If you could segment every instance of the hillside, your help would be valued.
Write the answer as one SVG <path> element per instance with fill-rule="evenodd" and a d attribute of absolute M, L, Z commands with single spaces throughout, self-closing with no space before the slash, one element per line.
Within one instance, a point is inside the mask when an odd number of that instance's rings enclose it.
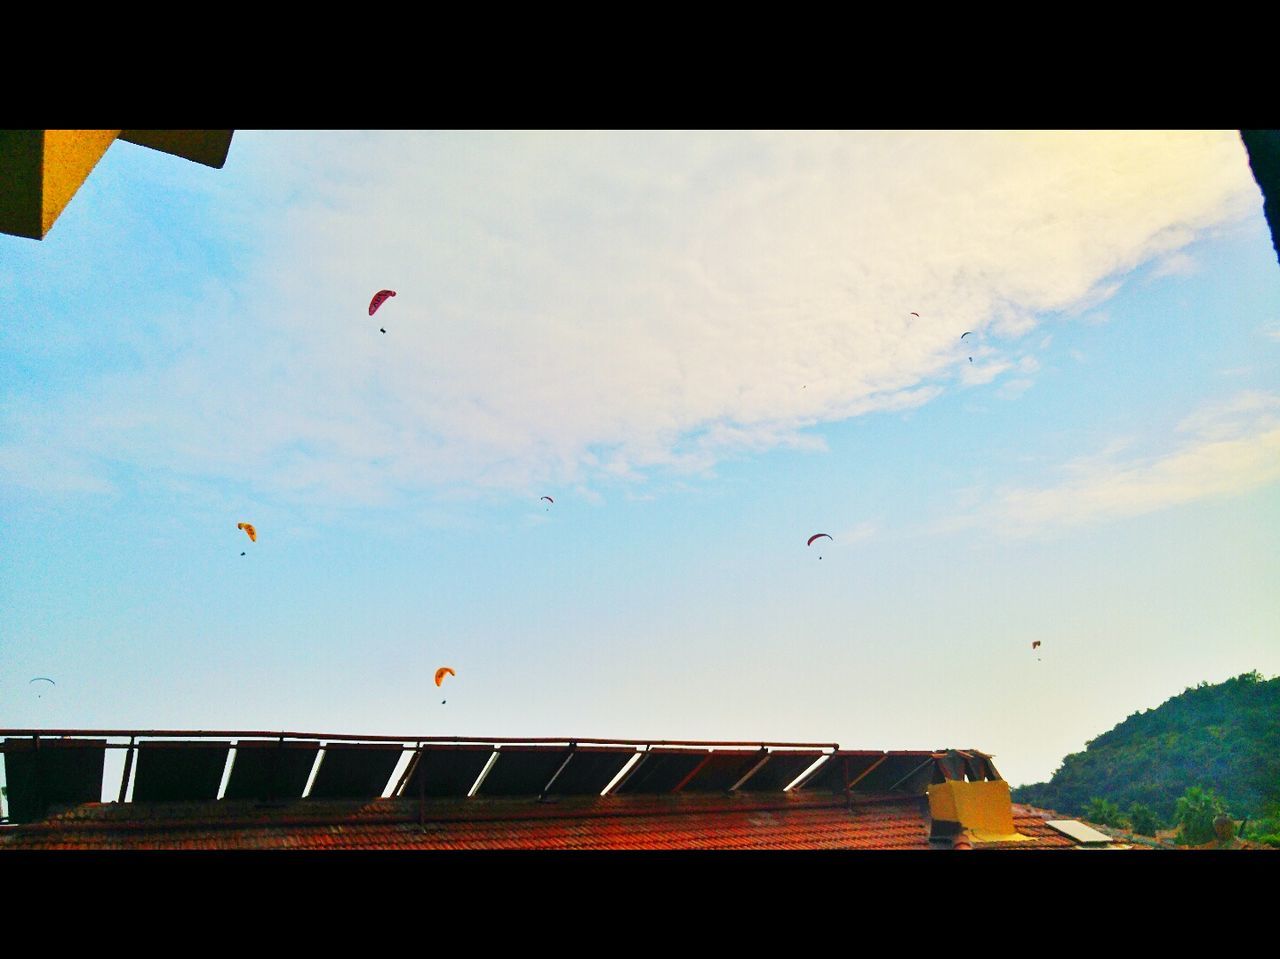
<path fill-rule="evenodd" d="M 1280 800 L 1280 677 L 1267 680 L 1254 671 L 1213 686 L 1204 682 L 1170 699 L 1157 708 L 1135 713 L 1112 729 L 1087 743 L 1084 752 L 1068 755 L 1049 782 L 1020 786 L 1012 792 L 1014 800 L 1079 816 L 1093 797 L 1108 799 L 1125 809 L 1134 801 L 1149 805 L 1164 822 L 1170 820 L 1176 800 L 1188 787 L 1197 785 L 1215 790 L 1233 816 L 1259 816 L 1266 802 Z"/>

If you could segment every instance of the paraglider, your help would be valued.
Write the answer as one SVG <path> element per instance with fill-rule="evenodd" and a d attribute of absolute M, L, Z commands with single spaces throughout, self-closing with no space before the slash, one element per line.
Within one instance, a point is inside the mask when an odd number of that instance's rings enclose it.
<path fill-rule="evenodd" d="M 378 309 L 386 299 L 397 296 L 396 291 L 385 289 L 376 293 L 371 300 L 368 311 L 370 316 L 373 316 Z"/>
<path fill-rule="evenodd" d="M 919 318 L 920 314 L 916 312 L 912 312 L 911 315 L 916 317 Z"/>
<path fill-rule="evenodd" d="M 545 500 L 553 504 L 554 504 L 554 500 L 552 497 L 543 495 L 540 499 Z"/>
<path fill-rule="evenodd" d="M 549 503 L 554 505 L 554 500 L 552 497 L 543 495 L 540 499 L 540 501 L 543 500 L 547 501 Z M 549 507 L 545 508 L 544 507 L 544 511 L 549 511 Z"/>
<path fill-rule="evenodd" d="M 434 679 L 437 687 L 440 687 L 446 674 L 452 676 L 456 676 L 455 672 L 452 668 L 446 667 L 441 667 L 436 671 Z"/>
<path fill-rule="evenodd" d="M 41 681 L 49 683 L 52 685 L 56 686 L 56 682 L 49 678 L 45 677 L 35 677 L 29 681 L 29 685 Z M 37 692 L 37 698 L 42 698 L 41 694 Z"/>
<path fill-rule="evenodd" d="M 833 538 L 829 534 L 819 533 L 811 536 L 808 540 L 806 545 L 811 546 L 814 542 L 816 540 L 822 537 L 826 537 L 828 539 L 833 541 Z M 818 559 L 822 559 L 821 554 Z"/>
<path fill-rule="evenodd" d="M 386 299 L 397 296 L 395 291 L 387 289 L 383 289 L 376 293 L 371 300 L 368 311 L 370 316 L 373 316 L 378 309 Z M 380 328 L 380 332 L 386 333 L 385 328 Z"/>
<path fill-rule="evenodd" d="M 237 529 L 243 530 L 249 537 L 251 541 L 256 543 L 256 528 L 251 524 L 242 522 L 237 524 Z M 243 556 L 247 554 L 242 551 L 241 555 Z"/>
<path fill-rule="evenodd" d="M 961 335 L 960 339 L 963 340 L 967 336 L 972 335 L 972 331 L 967 331 Z M 970 363 L 972 363 L 972 358 L 971 356 L 968 358 Z"/>
<path fill-rule="evenodd" d="M 1041 645 L 1041 641 L 1033 641 L 1031 645 L 1033 650 L 1037 650 Z M 1040 657 L 1037 653 L 1037 660 L 1040 661 Z"/>

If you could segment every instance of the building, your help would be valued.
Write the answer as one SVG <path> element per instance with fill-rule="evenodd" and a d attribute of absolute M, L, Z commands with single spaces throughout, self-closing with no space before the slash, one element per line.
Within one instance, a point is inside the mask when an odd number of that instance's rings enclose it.
<path fill-rule="evenodd" d="M 0 730 L 8 790 L 8 818 L 0 830 L 0 850 L 262 850 L 266 849 L 453 850 L 927 850 L 1135 848 L 1084 824 L 1013 803 L 990 755 L 975 750 L 883 751 L 841 749 L 837 744 L 413 738 L 280 732 L 86 731 Z M 118 772 L 107 774 L 107 753 Z"/>

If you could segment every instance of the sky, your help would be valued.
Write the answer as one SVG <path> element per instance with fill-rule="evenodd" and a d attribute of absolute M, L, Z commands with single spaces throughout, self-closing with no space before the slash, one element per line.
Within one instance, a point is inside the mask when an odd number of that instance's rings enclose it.
<path fill-rule="evenodd" d="M 1198 683 L 1280 666 L 1280 273 L 1244 148 L 1235 132 L 242 132 L 219 171 L 123 142 L 110 149 L 41 242 L 0 235 L 0 728 L 279 729 L 374 735 L 812 741 L 863 749 L 980 748 L 1014 785 L 1048 779 L 1064 756 L 1127 717 Z M 398 292 L 370 318 L 369 297 L 384 287 Z M 457 671 L 438 691 L 431 677 L 444 664 Z"/>

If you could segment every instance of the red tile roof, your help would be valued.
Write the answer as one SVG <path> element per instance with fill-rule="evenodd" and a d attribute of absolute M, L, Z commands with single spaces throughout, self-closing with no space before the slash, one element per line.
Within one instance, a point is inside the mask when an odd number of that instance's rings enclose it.
<path fill-rule="evenodd" d="M 420 806 L 415 800 L 394 799 L 357 802 L 306 800 L 270 805 L 240 802 L 145 804 L 90 803 L 75 807 L 36 823 L 0 830 L 0 849 L 192 849 L 215 850 L 274 849 L 539 850 L 930 849 L 928 807 L 925 797 L 897 795 L 858 796 L 848 805 L 843 797 L 788 794 L 763 797 L 729 796 L 612 796 L 542 802 L 530 799 L 428 800 Z M 1044 825 L 1042 817 L 1014 812 L 1017 828 L 1035 841 L 1003 844 L 973 844 L 975 848 L 1072 848 L 1076 843 Z"/>
<path fill-rule="evenodd" d="M 926 812 L 922 798 L 900 796 L 858 801 L 849 809 L 841 798 L 788 796 L 759 800 L 731 797 L 610 797 L 549 803 L 530 800 L 429 800 L 423 805 L 421 825 L 416 801 L 378 800 L 362 803 L 300 801 L 272 808 L 242 803 L 169 804 L 141 807 L 88 803 L 45 820 L 0 833 L 0 849 L 266 849 L 856 849 L 929 848 Z"/>

